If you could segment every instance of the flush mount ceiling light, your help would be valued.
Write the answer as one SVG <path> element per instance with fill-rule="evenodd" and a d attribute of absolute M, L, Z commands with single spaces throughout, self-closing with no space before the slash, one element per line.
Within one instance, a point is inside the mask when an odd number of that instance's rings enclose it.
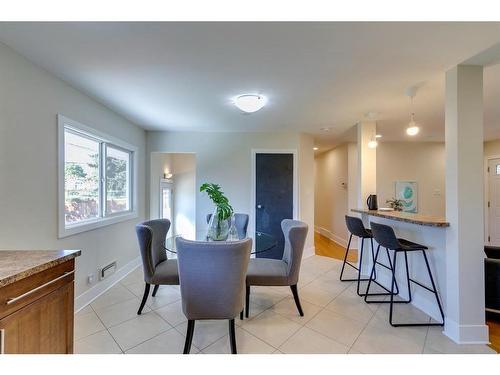
<path fill-rule="evenodd" d="M 367 145 L 368 145 L 368 147 L 372 149 L 377 147 L 378 146 L 378 142 L 375 140 L 373 139 L 369 141 Z"/>
<path fill-rule="evenodd" d="M 406 91 L 406 95 L 409 96 L 410 100 L 410 121 L 407 126 L 406 131 L 407 135 L 412 136 L 414 136 L 418 134 L 420 129 L 419 128 L 418 124 L 414 121 L 415 114 L 413 110 L 413 99 L 416 95 L 416 94 L 418 87 L 414 86 L 409 88 Z"/>
<path fill-rule="evenodd" d="M 376 135 L 375 136 L 376 140 L 377 139 L 382 137 L 382 135 L 378 134 Z"/>
<path fill-rule="evenodd" d="M 315 151 L 319 150 L 319 148 L 317 147 L 313 147 L 314 152 Z"/>
<path fill-rule="evenodd" d="M 263 108 L 267 102 L 267 98 L 261 95 L 253 94 L 242 94 L 233 99 L 234 105 L 242 111 L 246 113 L 252 113 L 257 111 Z"/>

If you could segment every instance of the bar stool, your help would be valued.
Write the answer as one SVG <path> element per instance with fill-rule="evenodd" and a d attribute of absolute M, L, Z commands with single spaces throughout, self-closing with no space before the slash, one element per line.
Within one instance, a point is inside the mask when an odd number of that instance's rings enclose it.
<path fill-rule="evenodd" d="M 390 324 L 395 327 L 406 326 L 444 326 L 444 315 L 432 274 L 426 254 L 428 247 L 403 239 L 398 239 L 395 234 L 393 228 L 389 226 L 372 222 L 371 227 L 373 236 L 377 243 L 379 244 L 375 255 L 375 259 L 370 276 L 365 297 L 365 302 L 371 302 L 366 300 L 369 295 L 369 291 L 377 262 L 379 251 L 381 246 L 386 248 L 386 251 L 393 250 L 394 254 L 392 262 L 392 277 L 390 294 L 390 301 L 376 301 L 374 302 L 390 303 L 389 320 Z M 412 301 L 410 281 L 434 294 L 436 299 L 442 320 L 442 323 L 393 323 L 393 307 L 394 303 L 409 303 Z M 407 253 L 413 251 L 421 251 L 425 262 L 432 288 L 429 287 L 411 278 L 410 278 Z M 394 301 L 394 295 L 399 293 L 394 293 L 394 287 L 396 283 L 396 268 L 397 254 L 402 252 L 404 253 L 408 293 L 408 300 L 398 301 Z"/>
<path fill-rule="evenodd" d="M 375 261 L 375 258 L 373 242 L 373 236 L 370 230 L 365 228 L 361 219 L 359 218 L 346 215 L 345 217 L 346 225 L 350 233 L 348 244 L 345 254 L 344 258 L 341 272 L 340 277 L 340 281 L 357 281 L 357 294 L 360 296 L 365 296 L 359 292 L 360 285 L 360 281 L 369 281 L 371 278 L 361 278 L 360 274 L 360 270 L 362 267 L 364 244 L 364 239 L 370 239 L 371 243 L 372 260 Z M 356 236 L 361 239 L 361 246 L 359 262 L 359 268 L 352 264 L 347 261 L 348 253 L 349 253 L 351 241 L 353 236 Z M 343 279 L 343 275 L 344 269 L 346 264 L 358 271 L 358 277 L 355 279 Z M 376 279 L 376 274 L 373 278 Z"/>

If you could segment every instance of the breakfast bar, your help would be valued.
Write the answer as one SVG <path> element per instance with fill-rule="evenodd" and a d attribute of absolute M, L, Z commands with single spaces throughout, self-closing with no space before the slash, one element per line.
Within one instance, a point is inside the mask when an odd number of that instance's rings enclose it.
<path fill-rule="evenodd" d="M 446 229 L 449 225 L 445 218 L 406 212 L 380 210 L 352 209 L 355 213 L 360 214 L 365 226 L 369 228 L 371 222 L 388 225 L 393 228 L 397 237 L 402 238 L 427 246 L 429 250 L 427 254 L 438 292 L 446 314 Z M 412 304 L 424 312 L 435 320 L 440 320 L 440 314 L 433 295 L 424 289 L 412 287 Z M 408 253 L 410 277 L 418 280 L 425 285 L 430 285 L 424 260 L 417 254 Z M 400 297 L 407 299 L 406 279 L 405 268 L 402 263 L 403 259 L 398 259 L 398 266 L 396 272 L 397 283 L 402 286 L 400 290 Z M 391 285 L 391 272 L 381 267 L 377 267 L 377 281 L 389 289 Z M 372 266 L 370 257 L 365 257 L 370 260 L 364 264 L 362 273 L 368 277 Z M 374 247 L 378 247 L 376 241 Z"/>

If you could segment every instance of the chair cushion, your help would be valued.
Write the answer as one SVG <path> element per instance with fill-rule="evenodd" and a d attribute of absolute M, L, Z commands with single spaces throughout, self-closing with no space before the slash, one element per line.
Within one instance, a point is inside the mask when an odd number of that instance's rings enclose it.
<path fill-rule="evenodd" d="M 163 261 L 156 266 L 154 274 L 151 280 L 151 284 L 158 285 L 179 285 L 178 267 L 176 258 Z"/>
<path fill-rule="evenodd" d="M 246 278 L 247 282 L 247 285 L 274 286 L 285 286 L 289 285 L 288 282 L 287 271 L 288 267 L 287 263 L 282 260 L 260 258 L 250 259 Z"/>

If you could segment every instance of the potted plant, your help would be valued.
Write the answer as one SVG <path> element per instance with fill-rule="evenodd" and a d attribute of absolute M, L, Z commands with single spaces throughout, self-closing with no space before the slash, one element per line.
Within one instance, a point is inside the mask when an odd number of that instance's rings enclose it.
<path fill-rule="evenodd" d="M 200 192 L 206 192 L 209 197 L 216 206 L 209 222 L 208 231 L 208 237 L 213 240 L 217 241 L 226 240 L 229 233 L 230 223 L 230 219 L 234 211 L 223 191 L 221 189 L 220 185 L 211 183 L 205 183 L 200 186 Z"/>
<path fill-rule="evenodd" d="M 394 209 L 396 211 L 402 211 L 403 209 L 403 202 L 401 199 L 393 198 L 385 201 L 388 203 L 390 207 Z"/>

